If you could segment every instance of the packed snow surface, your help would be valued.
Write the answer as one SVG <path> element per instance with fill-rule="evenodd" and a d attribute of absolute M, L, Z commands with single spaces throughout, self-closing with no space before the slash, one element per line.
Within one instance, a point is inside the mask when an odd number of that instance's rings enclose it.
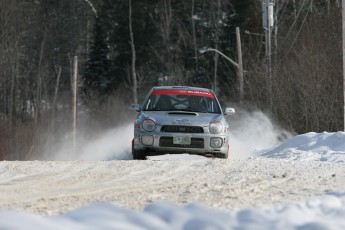
<path fill-rule="evenodd" d="M 279 145 L 269 149 L 258 149 L 245 157 L 239 157 L 240 151 L 232 152 L 228 160 L 212 159 L 186 155 L 167 155 L 152 157 L 146 161 L 120 160 L 98 161 L 30 161 L 0 162 L 0 229 L 102 229 L 141 230 L 145 229 L 170 230 L 188 230 L 203 229 L 212 230 L 237 229 L 345 229 L 345 132 L 325 133 L 308 133 L 291 137 Z"/>

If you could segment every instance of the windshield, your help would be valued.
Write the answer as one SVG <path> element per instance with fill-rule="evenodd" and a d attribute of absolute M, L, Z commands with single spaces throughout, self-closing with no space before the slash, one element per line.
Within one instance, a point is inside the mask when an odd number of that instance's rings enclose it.
<path fill-rule="evenodd" d="M 216 113 L 220 115 L 221 111 L 215 97 L 212 93 L 208 91 L 186 90 L 154 90 L 151 94 L 148 99 L 144 105 L 143 110 L 146 111 L 185 111 L 207 113 Z"/>

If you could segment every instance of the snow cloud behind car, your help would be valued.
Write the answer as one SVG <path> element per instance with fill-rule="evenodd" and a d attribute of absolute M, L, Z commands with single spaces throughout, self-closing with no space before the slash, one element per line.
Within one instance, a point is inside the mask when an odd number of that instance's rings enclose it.
<path fill-rule="evenodd" d="M 113 159 L 122 160 L 127 160 L 132 159 L 130 145 L 133 133 L 133 126 L 132 121 L 125 121 L 122 125 L 106 130 L 95 138 L 91 139 L 87 138 L 85 134 L 79 133 L 79 141 L 80 146 L 75 154 L 73 151 L 73 146 L 67 141 L 53 144 L 46 154 L 31 160 L 109 160 Z M 244 110 L 237 109 L 238 113 L 233 120 L 230 126 L 231 132 L 231 142 L 230 144 L 232 149 L 229 158 L 246 158 L 252 156 L 254 152 L 272 148 L 278 145 L 283 141 L 285 137 L 292 137 L 291 133 L 281 127 L 270 119 L 266 114 L 261 111 L 248 112 Z M 66 134 L 66 141 L 70 138 L 70 134 Z M 51 151 L 51 149 L 56 149 L 56 151 Z"/>

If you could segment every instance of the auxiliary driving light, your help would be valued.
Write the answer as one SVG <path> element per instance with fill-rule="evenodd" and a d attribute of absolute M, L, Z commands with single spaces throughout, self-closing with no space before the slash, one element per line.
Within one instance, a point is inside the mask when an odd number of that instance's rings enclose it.
<path fill-rule="evenodd" d="M 220 148 L 222 146 L 223 142 L 222 138 L 214 137 L 215 138 L 211 138 L 210 143 L 211 148 Z"/>
<path fill-rule="evenodd" d="M 153 142 L 154 140 L 153 136 L 149 135 L 144 135 L 142 136 L 141 137 L 141 141 L 143 145 L 153 145 Z"/>

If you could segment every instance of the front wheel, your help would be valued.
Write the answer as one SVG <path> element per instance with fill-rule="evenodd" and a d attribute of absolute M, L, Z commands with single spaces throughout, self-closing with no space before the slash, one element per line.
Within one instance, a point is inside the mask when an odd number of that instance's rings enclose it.
<path fill-rule="evenodd" d="M 135 150 L 134 147 L 134 138 L 132 141 L 132 152 L 133 160 L 146 160 L 146 156 L 145 151 L 141 150 Z"/>
<path fill-rule="evenodd" d="M 132 151 L 133 159 L 134 160 L 146 160 L 146 155 L 144 151 L 140 150 L 134 150 Z"/>

